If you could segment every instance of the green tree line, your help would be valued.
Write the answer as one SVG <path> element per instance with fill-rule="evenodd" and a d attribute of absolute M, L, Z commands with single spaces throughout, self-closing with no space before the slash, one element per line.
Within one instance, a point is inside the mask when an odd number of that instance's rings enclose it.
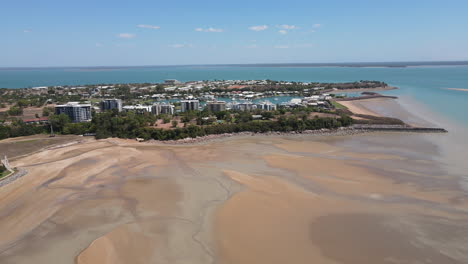
<path fill-rule="evenodd" d="M 136 114 L 132 112 L 128 112 L 106 111 L 108 112 L 94 114 L 92 121 L 87 123 L 71 123 L 69 118 L 65 114 L 57 115 L 51 115 L 49 119 L 50 125 L 39 125 L 27 124 L 21 121 L 15 121 L 10 125 L 0 125 L 0 139 L 44 133 L 49 133 L 51 125 L 55 133 L 62 134 L 72 134 L 81 135 L 87 133 L 95 133 L 97 139 L 101 139 L 110 137 L 127 138 L 139 138 L 161 140 L 175 140 L 190 137 L 196 137 L 214 134 L 245 132 L 265 133 L 274 131 L 283 132 L 311 130 L 315 130 L 324 128 L 331 129 L 352 125 L 352 120 L 348 115 L 343 115 L 338 118 L 326 117 L 316 117 L 308 120 L 305 115 L 301 119 L 296 116 L 281 116 L 275 120 L 252 120 L 251 115 L 247 113 L 238 113 L 235 122 L 226 122 L 221 124 L 197 125 L 191 124 L 185 127 L 170 129 L 162 129 L 151 127 L 156 122 L 156 117 L 149 114 Z M 225 117 L 228 113 L 223 113 L 218 117 Z M 272 116 L 265 114 L 266 118 Z"/>

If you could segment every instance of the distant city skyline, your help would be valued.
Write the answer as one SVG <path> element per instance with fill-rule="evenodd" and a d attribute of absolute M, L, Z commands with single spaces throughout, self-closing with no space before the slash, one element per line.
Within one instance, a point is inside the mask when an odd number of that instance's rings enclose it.
<path fill-rule="evenodd" d="M 122 66 L 162 65 L 244 64 L 271 63 L 332 63 L 355 62 L 436 61 L 468 61 L 468 18 L 466 14 L 468 2 L 459 0 L 437 1 L 407 1 L 397 0 L 385 3 L 368 0 L 351 1 L 337 0 L 322 2 L 295 0 L 276 4 L 266 1 L 239 1 L 226 3 L 212 0 L 202 1 L 157 2 L 153 1 L 90 1 L 69 2 L 54 0 L 30 1 L 10 1 L 3 4 L 0 19 L 0 32 L 3 40 L 0 44 L 0 67 Z"/>

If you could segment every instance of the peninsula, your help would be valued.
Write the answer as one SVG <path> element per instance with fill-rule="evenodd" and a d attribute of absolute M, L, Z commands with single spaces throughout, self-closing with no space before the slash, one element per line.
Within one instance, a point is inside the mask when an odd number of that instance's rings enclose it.
<path fill-rule="evenodd" d="M 269 132 L 299 132 L 322 129 L 334 129 L 361 124 L 357 128 L 375 129 L 374 125 L 383 125 L 392 126 L 392 130 L 399 129 L 409 130 L 411 126 L 398 119 L 375 115 L 367 115 L 359 111 L 353 112 L 354 107 L 342 102 L 346 101 L 386 97 L 373 91 L 396 89 L 382 82 L 376 81 L 360 81 L 349 83 L 336 83 L 294 82 L 263 80 L 225 81 L 196 81 L 183 83 L 176 80 L 167 80 L 163 83 L 127 84 L 109 84 L 74 86 L 39 87 L 20 89 L 1 89 L 0 112 L 1 123 L 0 128 L 0 138 L 23 136 L 43 133 L 85 135 L 94 136 L 98 139 L 113 137 L 136 139 L 142 141 L 151 139 L 160 140 L 174 140 L 207 136 L 207 135 L 246 132 L 262 133 Z M 357 97 L 350 97 L 346 94 L 359 92 L 364 93 Z"/>

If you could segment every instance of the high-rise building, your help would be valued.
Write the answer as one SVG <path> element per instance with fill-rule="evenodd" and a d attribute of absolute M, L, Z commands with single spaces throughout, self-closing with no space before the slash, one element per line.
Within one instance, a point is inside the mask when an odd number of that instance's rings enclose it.
<path fill-rule="evenodd" d="M 170 114 L 170 115 L 174 114 L 174 105 L 169 104 L 165 103 L 161 103 L 163 104 L 156 104 L 152 105 L 151 109 L 151 113 L 155 115 L 164 114 Z"/>
<path fill-rule="evenodd" d="M 123 109 L 125 112 L 129 112 L 130 111 L 134 112 L 138 114 L 143 114 L 149 112 L 153 111 L 152 110 L 151 106 L 142 105 L 138 104 L 139 105 L 132 105 L 124 106 Z"/>
<path fill-rule="evenodd" d="M 272 111 L 277 109 L 277 108 L 276 104 L 274 104 L 269 101 L 263 101 L 265 102 L 261 102 L 257 104 L 257 109 L 265 110 L 268 111 Z"/>
<path fill-rule="evenodd" d="M 245 111 L 251 111 L 257 109 L 257 105 L 256 105 L 251 102 L 241 102 L 243 103 L 234 104 L 233 107 L 234 110 Z"/>
<path fill-rule="evenodd" d="M 225 111 L 226 109 L 226 102 L 222 101 L 208 101 L 206 106 L 208 110 L 208 111 L 215 112 Z"/>
<path fill-rule="evenodd" d="M 66 114 L 70 119 L 73 123 L 86 122 L 91 121 L 92 118 L 91 113 L 91 105 L 89 104 L 80 104 L 77 102 L 68 102 L 67 104 L 63 105 L 59 105 L 55 106 L 55 114 L 59 115 L 60 114 Z"/>
<path fill-rule="evenodd" d="M 199 101 L 197 100 L 182 100 L 181 102 L 180 100 L 181 106 L 181 112 L 191 111 L 195 111 L 199 110 Z"/>
<path fill-rule="evenodd" d="M 100 107 L 101 111 L 111 110 L 114 109 L 118 109 L 119 112 L 123 111 L 122 110 L 122 100 L 120 99 L 106 99 L 100 102 Z"/>

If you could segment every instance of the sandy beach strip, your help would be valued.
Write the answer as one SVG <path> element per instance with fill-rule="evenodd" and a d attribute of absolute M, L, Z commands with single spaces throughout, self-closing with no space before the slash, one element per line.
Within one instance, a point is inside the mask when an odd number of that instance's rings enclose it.
<path fill-rule="evenodd" d="M 468 89 L 462 88 L 445 88 L 443 89 L 448 90 L 461 91 L 468 92 Z"/>
<path fill-rule="evenodd" d="M 381 115 L 370 109 L 366 105 L 366 103 L 370 101 L 374 102 L 378 101 L 379 102 L 384 102 L 388 100 L 392 100 L 393 99 L 379 98 L 374 98 L 372 99 L 367 99 L 351 101 L 340 101 L 339 103 L 344 106 L 348 108 L 348 110 L 355 114 L 367 115 L 376 116 L 381 116 Z"/>
<path fill-rule="evenodd" d="M 352 93 L 369 92 L 386 91 L 398 89 L 397 87 L 389 86 L 385 87 L 369 88 L 345 89 L 342 89 L 329 92 L 331 94 L 335 94 Z"/>

